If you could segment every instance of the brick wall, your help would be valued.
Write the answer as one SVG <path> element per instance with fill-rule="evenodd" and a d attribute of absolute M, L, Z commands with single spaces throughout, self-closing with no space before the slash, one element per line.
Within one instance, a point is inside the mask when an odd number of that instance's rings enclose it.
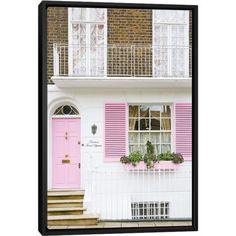
<path fill-rule="evenodd" d="M 47 71 L 48 83 L 52 83 L 51 78 L 53 74 L 53 43 L 59 43 L 68 44 L 68 8 L 64 7 L 49 7 L 47 10 L 47 33 L 48 31 L 47 38 L 48 53 L 47 57 L 48 65 Z"/>
<path fill-rule="evenodd" d="M 149 48 L 152 44 L 152 10 L 142 9 L 115 9 L 109 8 L 107 12 L 108 18 L 108 44 L 111 45 L 115 44 L 123 47 L 124 45 L 131 46 L 131 45 L 142 46 L 142 48 L 140 47 L 133 48 L 131 54 L 131 49 L 125 48 L 122 50 L 118 50 L 111 48 L 108 52 L 108 74 L 118 74 L 119 76 L 120 71 L 125 74 L 129 75 L 131 73 L 137 76 L 141 76 L 143 74 L 152 74 L 152 70 L 150 66 L 145 65 L 152 65 L 152 54 Z M 130 58 L 132 57 L 132 53 L 135 53 L 135 65 L 132 65 Z M 146 59 L 145 64 L 143 59 L 145 54 Z M 142 49 L 144 45 L 148 48 Z M 117 60 L 114 62 L 114 58 Z M 132 69 L 135 67 L 135 71 Z"/>
<path fill-rule="evenodd" d="M 108 45 L 117 45 L 122 47 L 122 50 L 112 46 L 108 48 L 107 52 L 108 58 L 108 74 L 116 74 L 117 76 L 121 73 L 127 76 L 131 74 L 131 73 L 136 76 L 142 76 L 142 74 L 148 74 L 152 77 L 152 52 L 149 48 L 152 44 L 152 10 L 144 9 L 114 9 L 110 8 L 107 10 L 108 20 L 107 24 L 108 30 L 108 37 L 107 41 Z M 68 8 L 62 7 L 49 7 L 48 10 L 48 83 L 52 83 L 51 78 L 53 74 L 53 43 L 59 43 L 68 44 Z M 189 65 L 190 77 L 192 70 L 192 55 L 191 57 L 192 49 L 192 13 L 190 10 L 190 56 Z M 65 74 L 69 71 L 67 63 L 61 72 Z M 135 65 L 131 63 L 131 58 L 135 52 Z M 66 48 L 63 55 L 68 61 L 68 53 Z M 135 49 L 133 48 L 131 53 L 130 45 L 135 45 Z M 144 60 L 144 55 L 146 59 Z M 134 72 L 134 67 L 136 68 Z"/>

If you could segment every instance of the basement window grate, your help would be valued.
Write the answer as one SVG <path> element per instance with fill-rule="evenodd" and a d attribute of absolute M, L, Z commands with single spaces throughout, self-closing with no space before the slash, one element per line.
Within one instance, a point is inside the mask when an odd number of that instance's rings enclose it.
<path fill-rule="evenodd" d="M 131 203 L 131 207 L 132 219 L 135 220 L 142 220 L 161 219 L 165 219 L 169 218 L 169 202 L 162 201 L 160 202 L 135 202 Z"/>

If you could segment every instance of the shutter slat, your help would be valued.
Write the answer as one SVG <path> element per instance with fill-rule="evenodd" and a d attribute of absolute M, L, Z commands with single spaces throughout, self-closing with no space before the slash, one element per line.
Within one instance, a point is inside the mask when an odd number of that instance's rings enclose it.
<path fill-rule="evenodd" d="M 176 152 L 182 154 L 185 160 L 191 160 L 192 158 L 192 104 L 190 103 L 176 103 L 175 106 L 175 136 L 176 134 L 175 143 Z"/>
<path fill-rule="evenodd" d="M 126 122 L 127 104 L 125 103 L 106 103 L 105 106 L 105 159 L 108 160 L 118 160 L 124 155 L 126 155 L 127 149 L 127 133 L 126 126 L 127 126 Z"/>

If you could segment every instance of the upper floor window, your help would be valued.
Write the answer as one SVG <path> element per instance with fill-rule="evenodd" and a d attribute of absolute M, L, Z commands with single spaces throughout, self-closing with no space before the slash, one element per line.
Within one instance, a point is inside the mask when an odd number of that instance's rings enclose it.
<path fill-rule="evenodd" d="M 154 77 L 189 77 L 189 11 L 183 10 L 153 10 L 153 73 Z"/>
<path fill-rule="evenodd" d="M 106 73 L 106 49 L 105 47 L 107 39 L 107 10 L 104 8 L 69 8 L 68 12 L 69 18 L 69 75 L 90 76 L 104 76 Z"/>

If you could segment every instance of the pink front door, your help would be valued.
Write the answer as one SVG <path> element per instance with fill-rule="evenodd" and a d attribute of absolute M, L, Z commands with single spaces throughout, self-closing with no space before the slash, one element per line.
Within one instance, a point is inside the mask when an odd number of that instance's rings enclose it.
<path fill-rule="evenodd" d="M 80 188 L 80 118 L 53 118 L 52 121 L 52 168 L 53 166 L 52 173 L 52 188 Z"/>

